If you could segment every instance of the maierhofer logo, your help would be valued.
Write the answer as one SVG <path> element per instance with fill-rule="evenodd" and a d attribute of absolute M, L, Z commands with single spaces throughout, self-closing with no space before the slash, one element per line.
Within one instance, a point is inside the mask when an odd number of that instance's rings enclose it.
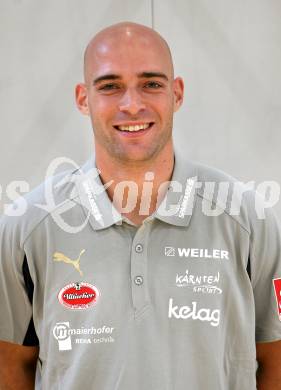
<path fill-rule="evenodd" d="M 220 324 L 220 310 L 216 309 L 212 310 L 208 308 L 197 308 L 197 302 L 193 301 L 192 303 L 192 307 L 188 306 L 184 306 L 178 307 L 180 306 L 173 305 L 173 298 L 169 298 L 168 318 L 173 318 L 186 320 L 190 319 L 192 320 L 196 320 L 204 322 L 208 322 L 211 326 L 216 327 Z"/>
<path fill-rule="evenodd" d="M 58 341 L 59 349 L 60 351 L 71 350 L 72 348 L 71 338 L 69 334 L 70 325 L 69 322 L 60 322 L 56 324 L 56 325 L 53 329 L 53 334 L 54 338 Z"/>
<path fill-rule="evenodd" d="M 216 294 L 222 294 L 222 289 L 217 286 L 220 280 L 220 273 L 212 275 L 198 275 L 190 273 L 188 268 L 185 273 L 181 275 L 179 274 L 176 275 L 176 283 L 177 287 L 185 287 L 192 288 L 193 292 L 199 293 Z"/>
<path fill-rule="evenodd" d="M 99 290 L 94 286 L 88 283 L 82 282 L 72 283 L 67 285 L 61 289 L 58 295 L 58 299 L 61 304 L 65 307 L 72 309 L 86 309 L 96 304 L 97 301 L 100 295 Z"/>
<path fill-rule="evenodd" d="M 276 297 L 277 303 L 277 307 L 278 315 L 281 322 L 281 278 L 275 278 L 277 279 L 273 279 L 273 283 Z"/>
<path fill-rule="evenodd" d="M 57 322 L 53 329 L 53 336 L 58 342 L 59 351 L 72 350 L 72 344 L 88 344 L 107 343 L 111 343 L 115 341 L 112 336 L 115 328 L 104 325 L 98 328 L 92 326 L 92 327 L 71 328 L 69 322 Z"/>
<path fill-rule="evenodd" d="M 188 258 L 193 258 L 208 259 L 229 260 L 229 253 L 227 250 L 217 249 L 195 248 L 185 248 L 165 247 L 165 256 L 176 256 L 176 253 L 179 257 Z"/>

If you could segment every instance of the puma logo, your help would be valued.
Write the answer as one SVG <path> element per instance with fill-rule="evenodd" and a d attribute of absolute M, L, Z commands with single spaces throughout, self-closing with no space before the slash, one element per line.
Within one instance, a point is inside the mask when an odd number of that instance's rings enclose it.
<path fill-rule="evenodd" d="M 69 258 L 62 253 L 58 252 L 55 252 L 53 256 L 53 260 L 58 262 L 61 261 L 67 264 L 72 264 L 74 267 L 80 274 L 82 276 L 83 274 L 80 268 L 80 259 L 82 255 L 85 251 L 85 249 L 83 249 L 80 253 L 78 258 L 75 260 L 73 260 Z"/>

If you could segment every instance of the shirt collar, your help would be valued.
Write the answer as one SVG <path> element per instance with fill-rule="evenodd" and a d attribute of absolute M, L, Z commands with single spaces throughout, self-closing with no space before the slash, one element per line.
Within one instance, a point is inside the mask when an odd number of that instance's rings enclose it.
<path fill-rule="evenodd" d="M 188 226 L 192 215 L 196 198 L 197 167 L 194 163 L 186 159 L 179 151 L 175 151 L 175 159 L 173 173 L 168 190 L 162 202 L 154 214 L 155 218 L 172 225 L 179 226 Z"/>
<path fill-rule="evenodd" d="M 181 153 L 175 150 L 175 162 L 172 176 L 167 193 L 156 211 L 150 216 L 146 220 L 155 218 L 166 223 L 177 226 L 188 226 L 191 218 L 196 197 L 197 166 L 192 162 L 185 159 Z M 94 156 L 84 164 L 79 170 L 75 171 L 75 185 L 78 193 L 77 200 L 81 204 L 88 219 L 94 230 L 99 230 L 107 228 L 115 224 L 121 224 L 124 219 L 120 213 L 115 208 L 107 194 L 106 189 L 111 182 L 103 184 L 100 178 L 98 169 L 96 167 Z"/>

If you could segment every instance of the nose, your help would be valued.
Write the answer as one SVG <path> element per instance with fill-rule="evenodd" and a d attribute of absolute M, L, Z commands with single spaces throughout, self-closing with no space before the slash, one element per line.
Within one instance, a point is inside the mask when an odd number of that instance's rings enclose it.
<path fill-rule="evenodd" d="M 121 101 L 120 99 L 119 107 L 120 111 L 128 113 L 132 115 L 136 115 L 137 114 L 141 111 L 145 109 L 145 106 L 143 102 L 139 93 L 134 89 L 128 89 L 123 95 Z"/>

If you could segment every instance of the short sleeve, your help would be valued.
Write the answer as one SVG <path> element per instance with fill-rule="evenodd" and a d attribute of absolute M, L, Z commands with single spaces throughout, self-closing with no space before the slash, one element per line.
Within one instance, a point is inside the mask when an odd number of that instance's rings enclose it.
<path fill-rule="evenodd" d="M 267 342 L 281 340 L 281 324 L 278 307 L 281 301 L 280 296 L 278 300 L 272 280 L 281 278 L 281 235 L 280 224 L 275 214 L 272 209 L 266 209 L 265 214 L 265 218 L 254 220 L 251 230 L 251 243 L 250 254 L 251 276 L 255 302 L 256 322 L 256 342 Z"/>
<path fill-rule="evenodd" d="M 24 266 L 25 256 L 24 250 L 21 243 L 21 232 L 19 224 L 16 222 L 17 218 L 4 216 L 0 218 L 0 287 L 0 340 L 20 344 L 24 344 L 28 334 L 32 326 L 32 307 L 26 284 L 23 270 Z"/>

